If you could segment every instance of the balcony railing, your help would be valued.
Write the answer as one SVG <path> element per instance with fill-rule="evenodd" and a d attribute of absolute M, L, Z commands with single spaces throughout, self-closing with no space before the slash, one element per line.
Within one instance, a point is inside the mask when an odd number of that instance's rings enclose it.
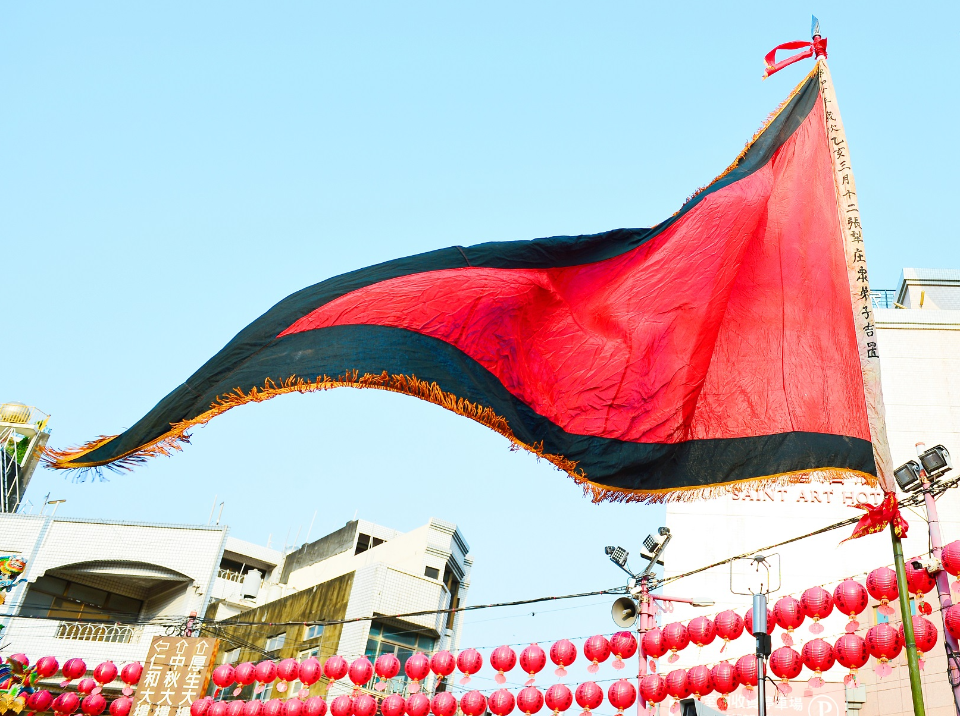
<path fill-rule="evenodd" d="M 217 572 L 217 577 L 229 581 L 239 583 L 243 583 L 244 576 L 239 572 L 221 568 Z"/>
<path fill-rule="evenodd" d="M 113 623 L 114 624 L 69 621 L 61 621 L 58 626 L 55 637 L 61 639 L 100 642 L 129 643 L 134 640 L 137 628 L 136 626 Z"/>

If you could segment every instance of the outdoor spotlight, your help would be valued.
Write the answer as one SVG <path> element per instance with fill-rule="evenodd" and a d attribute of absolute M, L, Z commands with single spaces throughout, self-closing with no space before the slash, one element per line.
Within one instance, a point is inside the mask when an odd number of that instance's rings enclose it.
<path fill-rule="evenodd" d="M 894 473 L 895 478 L 902 491 L 907 492 L 911 492 L 920 486 L 921 480 L 921 467 L 916 461 L 911 460 L 906 463 L 895 470 Z"/>
<path fill-rule="evenodd" d="M 660 544 L 653 538 L 653 536 L 649 534 L 643 542 L 644 546 L 648 552 L 654 552 Z"/>
<path fill-rule="evenodd" d="M 932 478 L 936 477 L 946 472 L 951 469 L 950 460 L 950 455 L 946 448 L 942 445 L 938 445 L 920 454 L 919 458 L 924 470 Z"/>
<path fill-rule="evenodd" d="M 659 527 L 658 530 L 659 535 L 665 537 L 670 535 L 670 529 L 667 527 Z"/>
<path fill-rule="evenodd" d="M 624 548 L 617 546 L 618 547 L 607 546 L 605 549 L 606 554 L 609 555 L 611 560 L 621 568 L 625 568 L 627 563 L 628 553 Z"/>

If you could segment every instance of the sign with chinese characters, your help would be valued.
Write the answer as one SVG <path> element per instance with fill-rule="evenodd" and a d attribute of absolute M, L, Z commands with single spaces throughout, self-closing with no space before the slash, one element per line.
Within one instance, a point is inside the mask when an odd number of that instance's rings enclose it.
<path fill-rule="evenodd" d="M 190 705 L 202 695 L 210 680 L 211 666 L 217 651 L 218 641 L 209 638 L 173 637 L 159 636 L 152 639 L 134 701 L 133 715 L 148 716 L 172 716 L 177 715 L 190 716 Z"/>

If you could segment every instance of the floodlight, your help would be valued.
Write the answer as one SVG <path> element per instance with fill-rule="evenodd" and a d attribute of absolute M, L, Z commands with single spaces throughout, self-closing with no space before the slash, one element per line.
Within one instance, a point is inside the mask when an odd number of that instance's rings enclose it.
<path fill-rule="evenodd" d="M 606 554 L 609 555 L 611 560 L 621 568 L 625 568 L 627 563 L 628 553 L 624 548 L 620 547 L 607 546 L 605 549 Z"/>
<path fill-rule="evenodd" d="M 911 492 L 920 486 L 921 480 L 921 467 L 916 461 L 911 460 L 894 470 L 895 479 L 903 492 Z"/>
<path fill-rule="evenodd" d="M 919 458 L 924 470 L 932 478 L 936 477 L 946 472 L 951 469 L 950 460 L 950 455 L 946 448 L 942 445 L 938 445 L 920 454 Z"/>
<path fill-rule="evenodd" d="M 654 552 L 660 543 L 654 539 L 652 535 L 648 535 L 643 542 L 644 546 L 648 552 Z"/>

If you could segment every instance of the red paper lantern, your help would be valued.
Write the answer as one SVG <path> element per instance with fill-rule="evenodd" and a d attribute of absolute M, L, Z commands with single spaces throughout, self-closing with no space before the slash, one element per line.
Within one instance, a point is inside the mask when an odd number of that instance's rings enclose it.
<path fill-rule="evenodd" d="M 238 685 L 243 686 L 253 684 L 256 680 L 256 669 L 253 663 L 245 662 L 236 666 L 234 673 L 234 680 Z"/>
<path fill-rule="evenodd" d="M 733 641 L 740 637 L 744 629 L 744 620 L 739 614 L 732 610 L 724 610 L 717 614 L 715 618 L 714 624 L 716 631 L 716 635 L 726 642 Z"/>
<path fill-rule="evenodd" d="M 713 621 L 704 616 L 700 616 L 691 620 L 687 625 L 687 630 L 690 641 L 694 643 L 697 647 L 702 647 L 713 642 L 717 635 L 715 626 Z"/>
<path fill-rule="evenodd" d="M 245 702 L 242 700 L 235 700 L 227 704 L 227 716 L 236 717 L 242 716 L 245 708 Z"/>
<path fill-rule="evenodd" d="M 97 682 L 92 678 L 84 678 L 79 681 L 77 689 L 78 694 L 83 695 L 87 695 L 92 694 L 95 689 L 97 689 Z"/>
<path fill-rule="evenodd" d="M 281 680 L 277 684 L 277 691 L 281 693 L 285 692 L 287 688 L 287 683 L 297 680 L 299 676 L 299 662 L 293 658 L 287 658 L 280 661 L 277 665 L 277 677 Z M 287 712 L 286 705 L 283 712 Z"/>
<path fill-rule="evenodd" d="M 517 694 L 516 701 L 517 708 L 527 716 L 537 713 L 544 705 L 544 699 L 542 693 L 535 687 L 529 686 L 524 688 Z"/>
<path fill-rule="evenodd" d="M 682 669 L 676 669 L 667 674 L 666 679 L 667 694 L 678 700 L 683 699 L 689 696 L 691 692 L 687 682 L 687 671 Z"/>
<path fill-rule="evenodd" d="M 425 654 L 418 652 L 408 658 L 404 665 L 404 670 L 407 677 L 411 680 L 410 687 L 411 692 L 418 693 L 420 689 L 420 682 L 426 678 L 430 671 L 430 665 L 428 657 Z M 410 714 L 408 708 L 407 713 Z"/>
<path fill-rule="evenodd" d="M 508 646 L 504 645 L 497 648 L 490 654 L 490 661 L 491 665 L 497 672 L 494 678 L 498 684 L 503 684 L 506 680 L 504 674 L 515 667 L 517 658 L 515 652 Z"/>
<path fill-rule="evenodd" d="M 526 684 L 532 686 L 536 673 L 542 671 L 546 664 L 546 654 L 542 648 L 536 644 L 531 644 L 520 653 L 519 660 L 520 665 L 523 670 L 528 673 L 529 677 Z"/>
<path fill-rule="evenodd" d="M 955 576 L 960 575 L 960 540 L 956 540 L 943 547 L 941 551 L 941 562 L 945 571 L 949 574 Z"/>
<path fill-rule="evenodd" d="M 112 701 L 109 706 L 109 713 L 111 716 L 118 717 L 128 716 L 132 707 L 132 701 L 129 697 L 121 696 Z"/>
<path fill-rule="evenodd" d="M 81 701 L 78 695 L 72 692 L 67 692 L 60 695 L 53 704 L 53 709 L 61 715 L 73 715 L 80 706 Z"/>
<path fill-rule="evenodd" d="M 213 702 L 212 698 L 208 697 L 202 697 L 194 701 L 191 705 L 190 712 L 191 716 L 203 716 L 207 714 Z"/>
<path fill-rule="evenodd" d="M 658 626 L 645 632 L 642 636 L 641 646 L 644 656 L 658 659 L 667 652 L 664 644 L 662 631 Z"/>
<path fill-rule="evenodd" d="M 824 630 L 819 621 L 829 616 L 833 609 L 834 605 L 834 601 L 832 596 L 828 591 L 821 587 L 817 586 L 804 591 L 801 597 L 801 606 L 805 615 L 814 621 L 809 628 L 812 634 L 819 634 Z"/>
<path fill-rule="evenodd" d="M 637 697 L 637 692 L 633 685 L 626 680 L 622 679 L 612 683 L 608 689 L 607 696 L 609 703 L 618 710 L 617 714 L 622 716 L 625 709 L 633 705 Z"/>
<path fill-rule="evenodd" d="M 575 645 L 567 639 L 557 640 L 551 647 L 550 652 L 550 658 L 553 663 L 558 666 L 554 673 L 559 677 L 564 677 L 567 673 L 565 667 L 573 664 L 577 656 L 577 650 Z"/>
<path fill-rule="evenodd" d="M 142 672 L 142 665 L 138 662 L 134 662 L 126 665 L 120 670 L 120 678 L 125 684 L 122 693 L 125 695 L 132 695 L 134 691 L 132 686 L 136 685 L 140 680 Z"/>
<path fill-rule="evenodd" d="M 378 707 L 376 698 L 367 694 L 361 694 L 354 698 L 353 714 L 356 716 L 376 716 Z M 287 705 L 297 700 L 288 700 Z M 454 700 L 454 706 L 456 704 Z"/>
<path fill-rule="evenodd" d="M 689 635 L 686 627 L 682 623 L 674 622 L 665 626 L 663 630 L 663 644 L 666 649 L 671 651 L 670 662 L 675 662 L 678 658 L 677 653 L 687 647 L 689 643 Z"/>
<path fill-rule="evenodd" d="M 921 656 L 925 653 L 930 651 L 936 646 L 938 638 L 938 632 L 935 626 L 923 616 L 917 615 L 913 617 L 913 621 L 915 640 L 918 652 Z M 905 632 L 902 624 L 898 630 L 899 639 L 901 647 L 905 647 Z"/>
<path fill-rule="evenodd" d="M 118 670 L 115 664 L 109 661 L 98 664 L 94 671 L 93 676 L 96 682 L 101 685 L 105 685 L 116 679 L 118 675 Z"/>
<path fill-rule="evenodd" d="M 717 701 L 718 709 L 726 711 L 728 708 L 727 696 L 738 688 L 740 684 L 737 674 L 735 666 L 726 661 L 721 661 L 710 670 L 711 678 L 714 689 L 722 695 Z"/>
<path fill-rule="evenodd" d="M 60 685 L 65 686 L 71 681 L 85 675 L 86 671 L 86 664 L 81 658 L 68 659 L 64 664 L 61 671 L 66 681 Z"/>
<path fill-rule="evenodd" d="M 892 609 L 887 605 L 888 601 L 898 597 L 898 585 L 896 575 L 894 571 L 887 567 L 880 567 L 870 572 L 866 580 L 866 587 L 869 594 L 881 603 L 880 609 L 881 613 L 888 616 L 892 614 Z"/>
<path fill-rule="evenodd" d="M 752 688 L 756 686 L 758 673 L 757 668 L 757 660 L 756 655 L 745 655 L 738 659 L 735 665 L 736 676 L 739 683 L 747 688 Z"/>
<path fill-rule="evenodd" d="M 81 706 L 84 715 L 90 715 L 92 716 L 101 715 L 107 707 L 107 702 L 100 692 L 89 696 L 83 699 Z"/>
<path fill-rule="evenodd" d="M 799 675 L 802 669 L 803 665 L 800 655 L 791 647 L 781 647 L 774 651 L 770 656 L 769 665 L 771 671 L 775 677 L 780 677 L 782 682 L 778 685 L 779 690 L 784 694 L 788 694 L 793 691 L 789 684 L 789 680 L 794 679 Z"/>
<path fill-rule="evenodd" d="M 308 657 L 300 663 L 298 674 L 298 679 L 303 685 L 308 687 L 318 681 L 322 674 L 322 667 L 316 657 Z M 253 676 L 245 669 L 243 685 L 250 684 Z M 238 665 L 236 675 L 237 681 L 240 682 L 241 677 L 240 668 L 242 667 Z M 249 663 L 244 663 L 247 665 L 253 665 Z"/>
<path fill-rule="evenodd" d="M 461 684 L 465 684 L 469 682 L 470 676 L 477 673 L 482 667 L 483 662 L 481 654 L 477 650 L 470 648 L 460 652 L 457 658 L 457 666 L 463 675 L 461 679 Z"/>
<path fill-rule="evenodd" d="M 394 693 L 384 698 L 381 704 L 381 712 L 383 716 L 402 716 L 405 711 L 405 701 L 402 695 Z"/>
<path fill-rule="evenodd" d="M 919 561 L 919 558 L 912 558 L 905 563 L 906 576 L 908 591 L 918 599 L 922 599 L 923 595 L 933 590 L 936 585 L 935 578 L 922 566 L 918 569 L 914 568 L 913 561 Z"/>
<path fill-rule="evenodd" d="M 304 703 L 304 715 L 313 716 L 322 716 L 326 714 L 327 710 L 327 705 L 324 699 L 319 696 L 309 696 Z"/>
<path fill-rule="evenodd" d="M 323 672 L 326 677 L 334 681 L 339 680 L 346 676 L 349 668 L 348 664 L 345 659 L 336 655 L 327 659 L 323 666 Z"/>
<path fill-rule="evenodd" d="M 579 685 L 575 693 L 575 699 L 577 703 L 583 710 L 582 715 L 588 716 L 592 715 L 591 711 L 595 709 L 601 705 L 603 700 L 603 691 L 597 684 L 592 681 L 588 681 Z"/>
<path fill-rule="evenodd" d="M 804 613 L 800 602 L 791 596 L 786 596 L 779 599 L 774 606 L 774 614 L 777 624 L 787 631 L 780 636 L 785 646 L 790 646 L 793 644 L 792 634 L 793 630 L 800 627 L 804 618 Z"/>
<path fill-rule="evenodd" d="M 221 701 L 216 701 L 211 704 L 207 712 L 207 716 L 221 717 L 226 716 L 228 712 L 228 703 Z M 279 705 L 279 701 L 276 701 Z"/>
<path fill-rule="evenodd" d="M 513 710 L 515 706 L 515 699 L 512 693 L 505 689 L 498 689 L 491 694 L 488 701 L 489 710 L 495 715 L 500 716 L 505 716 L 510 714 Z"/>
<path fill-rule="evenodd" d="M 552 711 L 554 715 L 564 712 L 571 707 L 573 700 L 573 694 L 566 685 L 557 684 L 550 687 L 545 694 L 545 705 Z"/>
<path fill-rule="evenodd" d="M 945 628 L 954 638 L 960 637 L 960 605 L 952 605 L 943 613 L 943 620 Z"/>
<path fill-rule="evenodd" d="M 746 634 L 753 635 L 753 618 L 752 607 L 746 611 L 744 618 L 744 626 Z M 767 611 L 767 633 L 772 634 L 777 625 L 776 618 L 772 610 L 768 608 Z"/>
<path fill-rule="evenodd" d="M 334 716 L 348 716 L 353 714 L 353 699 L 349 696 L 343 695 L 334 698 L 330 704 L 330 713 Z M 265 709 L 273 701 L 272 700 L 265 703 Z"/>
<path fill-rule="evenodd" d="M 612 665 L 615 669 L 623 669 L 625 665 L 623 660 L 631 658 L 637 650 L 638 646 L 637 641 L 632 632 L 626 631 L 619 631 L 612 636 L 610 640 L 610 646 L 612 654 L 616 657 Z"/>
<path fill-rule="evenodd" d="M 276 680 L 277 670 L 275 663 L 269 660 L 263 660 L 255 666 L 255 677 L 259 683 L 268 684 Z"/>
<path fill-rule="evenodd" d="M 226 663 L 219 666 L 213 671 L 212 678 L 214 684 L 220 688 L 225 688 L 234 683 L 235 677 L 235 670 L 232 665 Z"/>
<path fill-rule="evenodd" d="M 456 698 L 449 692 L 439 692 L 434 695 L 431 704 L 431 708 L 433 716 L 452 716 L 456 714 L 458 703 Z"/>
<path fill-rule="evenodd" d="M 282 712 L 282 702 L 278 699 L 272 699 L 263 703 L 262 709 L 261 711 L 264 716 L 279 716 Z M 348 715 L 350 710 L 352 708 L 352 704 L 348 704 Z"/>
<path fill-rule="evenodd" d="M 448 651 L 444 650 L 436 653 L 430 658 L 430 666 L 434 674 L 439 678 L 448 677 L 456 670 L 456 658 Z"/>
<path fill-rule="evenodd" d="M 890 623 L 880 623 L 868 629 L 865 639 L 867 648 L 871 655 L 883 663 L 895 658 L 901 650 L 900 637 L 896 629 Z"/>
<path fill-rule="evenodd" d="M 838 585 L 833 594 L 834 602 L 838 610 L 849 618 L 850 622 L 847 627 L 847 632 L 852 632 L 860 627 L 856 617 L 865 610 L 869 600 L 866 588 L 855 580 L 847 578 Z"/>
<path fill-rule="evenodd" d="M 429 714 L 430 710 L 430 702 L 428 697 L 422 693 L 418 692 L 411 695 L 406 699 L 405 708 L 407 715 L 412 716 L 425 716 Z"/>
<path fill-rule="evenodd" d="M 698 665 L 687 670 L 687 685 L 698 701 L 703 696 L 709 695 L 714 689 L 710 670 L 704 665 Z"/>
<path fill-rule="evenodd" d="M 373 676 L 374 668 L 368 657 L 362 656 L 352 662 L 348 671 L 349 677 L 355 688 L 359 688 L 369 682 Z"/>
<path fill-rule="evenodd" d="M 282 711 L 282 714 L 286 716 L 299 716 L 304 714 L 305 705 L 299 698 L 292 698 L 285 701 Z M 355 715 L 372 715 L 376 714 L 377 705 L 375 699 L 366 695 L 362 698 L 369 698 L 369 701 L 365 707 L 365 712 L 359 712 L 360 698 L 355 702 Z M 372 703 L 372 709 L 369 707 Z"/>
<path fill-rule="evenodd" d="M 845 679 L 845 683 L 855 683 L 857 671 L 868 663 L 870 655 L 866 643 L 862 637 L 850 632 L 838 638 L 834 645 L 834 652 L 836 660 L 840 665 L 851 671 Z"/>
<path fill-rule="evenodd" d="M 667 696 L 667 689 L 666 680 L 658 673 L 643 676 L 640 683 L 640 696 L 646 703 L 657 704 L 663 701 Z"/>
<path fill-rule="evenodd" d="M 608 640 L 602 635 L 596 635 L 589 638 L 584 644 L 583 650 L 585 658 L 592 664 L 588 667 L 588 672 L 592 674 L 598 672 L 599 668 L 599 664 L 607 660 L 610 655 L 610 645 Z"/>
<path fill-rule="evenodd" d="M 472 690 L 464 694 L 460 702 L 460 706 L 464 715 L 474 717 L 481 716 L 486 712 L 487 704 L 486 699 L 483 694 L 476 690 Z"/>
<path fill-rule="evenodd" d="M 50 692 L 46 690 L 41 690 L 31 695 L 31 709 L 32 709 L 38 712 L 44 712 L 50 708 L 54 700 L 54 695 Z"/>
<path fill-rule="evenodd" d="M 55 657 L 50 656 L 46 656 L 37 661 L 35 670 L 40 678 L 44 678 L 51 677 L 59 671 L 59 664 Z"/>
<path fill-rule="evenodd" d="M 835 664 L 835 656 L 833 646 L 821 638 L 815 638 L 804 645 L 801 652 L 801 659 L 804 665 L 814 672 L 814 676 L 807 684 L 813 688 L 821 688 L 824 684 L 821 675 Z"/>
<path fill-rule="evenodd" d="M 259 700 L 248 700 L 244 705 L 243 714 L 246 717 L 253 717 L 261 715 L 263 711 L 263 703 Z M 304 712 L 304 714 L 310 714 L 305 712 Z"/>

